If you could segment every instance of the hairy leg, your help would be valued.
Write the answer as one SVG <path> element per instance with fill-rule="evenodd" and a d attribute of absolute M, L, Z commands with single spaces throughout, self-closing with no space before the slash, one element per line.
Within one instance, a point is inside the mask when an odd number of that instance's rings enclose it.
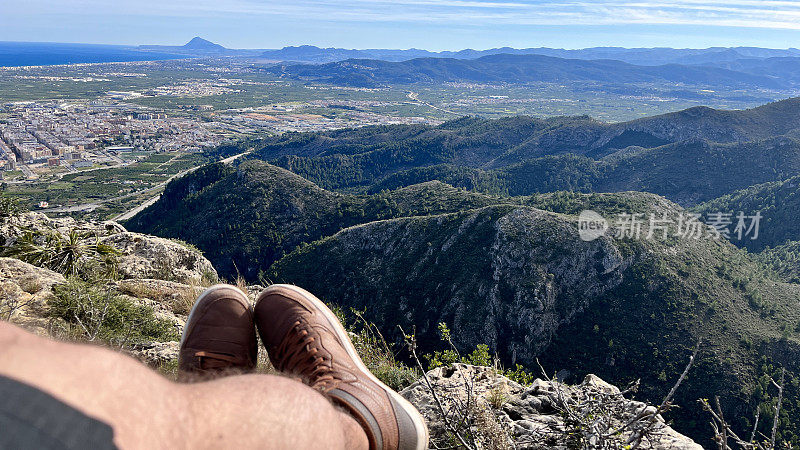
<path fill-rule="evenodd" d="M 95 346 L 59 342 L 38 337 L 0 320 L 0 375 L 15 379 L 45 392 L 88 415 L 109 424 L 115 431 L 115 443 L 122 448 L 209 448 L 213 447 L 306 448 L 366 448 L 366 436 L 354 420 L 331 405 L 322 395 L 294 380 L 270 375 L 238 375 L 207 382 L 186 385 L 170 382 L 133 359 L 112 351 Z"/>

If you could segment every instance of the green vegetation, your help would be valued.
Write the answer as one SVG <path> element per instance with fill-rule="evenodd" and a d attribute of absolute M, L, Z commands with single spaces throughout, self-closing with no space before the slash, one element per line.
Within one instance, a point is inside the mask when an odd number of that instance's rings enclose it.
<path fill-rule="evenodd" d="M 740 211 L 749 216 L 760 212 L 763 218 L 760 223 L 758 238 L 754 240 L 747 238 L 740 241 L 734 240 L 735 244 L 745 247 L 752 251 L 760 251 L 769 247 L 778 247 L 790 241 L 800 241 L 800 182 L 800 175 L 784 180 L 752 186 L 715 199 L 697 206 L 695 210 L 702 213 L 717 212 L 732 213 L 735 217 Z"/>
<path fill-rule="evenodd" d="M 498 206 L 452 214 L 387 220 L 353 227 L 294 251 L 271 266 L 270 280 L 297 283 L 345 307 L 367 308 L 367 320 L 373 320 L 391 340 L 400 340 L 394 328 L 398 323 L 407 329 L 415 325 L 420 347 L 436 365 L 461 360 L 487 362 L 495 352 L 503 363 L 534 369 L 536 357 L 550 370 L 566 370 L 578 379 L 590 372 L 621 386 L 640 378 L 642 399 L 657 403 L 666 393 L 665 380 L 675 379 L 685 366 L 688 353 L 701 337 L 705 344 L 697 363 L 675 400 L 682 407 L 671 415 L 677 429 L 703 442 L 709 435 L 706 418 L 696 400 L 718 394 L 738 431 L 753 426 L 745 419 L 774 399 L 771 393 L 759 391 L 757 380 L 765 373 L 762 362 L 788 369 L 785 411 L 788 423 L 796 423 L 800 414 L 796 384 L 800 351 L 798 336 L 800 290 L 798 286 L 772 282 L 746 253 L 719 241 L 649 241 L 613 240 L 613 249 L 597 244 L 581 244 L 566 217 L 544 215 L 516 206 Z M 639 203 L 656 209 L 665 206 L 650 195 L 632 194 L 563 195 L 556 203 L 566 210 L 587 205 L 603 214 Z M 596 278 L 578 262 L 609 259 L 618 251 L 622 265 Z M 452 323 L 452 341 L 459 354 L 440 347 L 441 333 L 434 324 Z M 550 334 L 541 329 L 543 323 L 567 321 Z M 785 427 L 782 440 L 797 442 L 791 427 Z M 769 432 L 764 412 L 760 430 Z M 572 269 L 581 275 L 577 280 L 569 278 Z M 554 197 L 539 199 L 544 205 Z"/>
<path fill-rule="evenodd" d="M 66 284 L 54 286 L 54 297 L 48 301 L 49 313 L 53 318 L 62 319 L 66 325 L 66 334 L 74 338 L 91 341 L 101 341 L 116 347 L 124 347 L 143 342 L 178 340 L 178 334 L 173 324 L 166 320 L 157 318 L 152 308 L 137 304 L 95 284 L 87 282 L 75 277 L 69 277 Z"/>
<path fill-rule="evenodd" d="M 768 248 L 758 254 L 753 256 L 774 270 L 783 280 L 787 282 L 800 284 L 800 241 L 790 241 L 774 248 Z"/>
<path fill-rule="evenodd" d="M 405 189 L 366 196 L 343 194 L 326 191 L 287 171 L 259 161 L 248 161 L 236 168 L 219 164 L 204 167 L 186 176 L 171 182 L 157 203 L 124 224 L 131 230 L 184 240 L 199 247 L 223 276 L 234 277 L 239 273 L 252 280 L 282 256 L 301 246 L 350 226 L 381 219 L 455 211 L 506 202 L 502 199 L 456 189 L 440 183 L 431 183 Z"/>
<path fill-rule="evenodd" d="M 364 312 L 353 309 L 346 315 L 341 308 L 331 304 L 332 309 L 336 314 L 349 333 L 352 341 L 360 357 L 369 370 L 386 385 L 398 392 L 419 379 L 420 373 L 400 360 L 395 349 L 395 345 L 386 341 L 381 332 L 375 324 L 366 320 L 363 316 Z"/>
<path fill-rule="evenodd" d="M 142 197 L 149 198 L 156 196 L 161 185 L 174 175 L 208 162 L 203 155 L 195 153 L 169 153 L 167 154 L 152 154 L 141 161 L 124 167 L 99 168 L 66 174 L 58 178 L 29 183 L 7 184 L 4 191 L 9 197 L 17 199 L 21 204 L 31 209 L 41 201 L 46 201 L 53 206 L 73 206 L 82 205 L 91 206 L 90 212 L 84 214 L 91 218 L 108 219 L 143 202 Z"/>
<path fill-rule="evenodd" d="M 446 367 L 456 363 L 466 364 L 484 367 L 492 367 L 496 368 L 497 373 L 507 377 L 511 380 L 524 385 L 529 385 L 536 379 L 535 375 L 527 370 L 521 365 L 517 363 L 513 370 L 503 369 L 497 355 L 493 355 L 490 351 L 489 346 L 485 344 L 477 344 L 476 348 L 469 354 L 462 355 L 453 343 L 452 338 L 452 333 L 445 323 L 439 323 L 438 329 L 443 343 L 447 345 L 447 348 L 423 355 L 423 359 L 428 361 L 428 371 L 440 367 Z"/>
<path fill-rule="evenodd" d="M 15 229 L 11 235 L 17 235 L 11 244 L 3 248 L 2 255 L 16 258 L 33 265 L 50 269 L 66 276 L 66 283 L 53 286 L 53 296 L 47 300 L 47 314 L 52 320 L 50 327 L 56 335 L 72 339 L 103 342 L 117 348 L 126 348 L 144 342 L 177 340 L 179 334 L 172 322 L 157 317 L 151 307 L 135 303 L 132 299 L 120 295 L 107 283 L 116 279 L 117 256 L 121 253 L 116 249 L 100 241 L 99 236 L 72 228 L 65 234 L 55 230 L 23 230 L 12 220 L 21 213 L 17 206 L 6 209 L 5 222 Z M 43 288 L 35 279 L 29 280 L 17 280 L 21 288 L 30 293 L 38 292 Z M 0 195 L 0 205 L 16 205 L 4 195 Z"/>
<path fill-rule="evenodd" d="M 24 211 L 24 208 L 19 205 L 19 201 L 15 198 L 9 197 L 5 195 L 0 195 L 0 224 L 6 224 L 10 222 L 22 212 Z"/>
<path fill-rule="evenodd" d="M 252 156 L 285 168 L 325 188 L 348 192 L 374 192 L 435 180 L 476 191 L 504 195 L 523 195 L 561 190 L 588 192 L 638 190 L 657 193 L 685 205 L 693 205 L 759 183 L 786 179 L 800 170 L 800 144 L 796 139 L 796 123 L 790 119 L 800 104 L 799 99 L 790 99 L 745 111 L 721 111 L 699 108 L 617 124 L 604 124 L 585 117 L 563 117 L 544 119 L 517 116 L 493 120 L 468 117 L 449 121 L 437 127 L 415 126 L 384 126 L 316 133 L 287 133 L 281 136 L 249 141 L 243 145 L 256 148 Z"/>
<path fill-rule="evenodd" d="M 80 233 L 73 228 L 66 237 L 55 231 L 48 233 L 27 232 L 21 236 L 10 246 L 3 251 L 4 255 L 16 258 L 34 265 L 48 268 L 66 275 L 74 276 L 88 268 L 93 273 L 100 271 L 114 274 L 115 256 L 120 253 L 112 247 L 99 241 L 95 235 L 93 243 L 86 242 L 93 237 L 91 234 Z"/>

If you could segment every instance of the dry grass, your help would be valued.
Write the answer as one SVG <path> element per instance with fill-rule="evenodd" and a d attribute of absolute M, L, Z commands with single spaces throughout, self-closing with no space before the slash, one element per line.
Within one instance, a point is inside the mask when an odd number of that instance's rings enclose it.
<path fill-rule="evenodd" d="M 490 406 L 496 410 L 500 410 L 503 406 L 509 399 L 509 396 L 507 392 L 507 387 L 501 384 L 498 384 L 489 390 L 485 396 L 486 400 Z"/>
<path fill-rule="evenodd" d="M 473 425 L 473 429 L 479 448 L 489 450 L 504 450 L 513 448 L 513 442 L 511 436 L 511 431 L 500 422 L 495 414 L 486 402 L 482 401 L 476 401 L 470 405 L 468 414 L 472 417 Z"/>
<path fill-rule="evenodd" d="M 34 294 L 41 291 L 43 289 L 43 285 L 41 281 L 34 276 L 25 276 L 18 280 L 17 283 L 23 291 L 30 294 Z"/>
<path fill-rule="evenodd" d="M 196 299 L 202 291 L 202 286 L 197 282 L 192 281 L 188 284 L 179 284 L 174 286 L 149 284 L 145 282 L 137 282 L 130 279 L 118 285 L 118 290 L 123 293 L 138 298 L 145 298 L 153 300 L 163 305 L 176 314 L 183 315 L 187 315 L 191 309 Z"/>

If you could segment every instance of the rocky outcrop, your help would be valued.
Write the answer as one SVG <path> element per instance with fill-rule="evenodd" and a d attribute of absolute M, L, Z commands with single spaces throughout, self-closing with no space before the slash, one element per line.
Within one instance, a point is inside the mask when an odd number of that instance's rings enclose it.
<path fill-rule="evenodd" d="M 26 233 L 34 233 L 36 242 L 46 245 L 47 236 L 57 233 L 66 239 L 72 232 L 77 232 L 79 239 L 88 245 L 100 242 L 108 245 L 119 251 L 116 261 L 117 280 L 97 281 L 97 287 L 132 303 L 152 308 L 154 318 L 165 320 L 173 325 L 177 336 L 181 333 L 188 313 L 194 301 L 204 288 L 200 286 L 216 280 L 216 272 L 211 264 L 200 252 L 180 243 L 152 236 L 129 232 L 121 225 L 115 222 L 82 221 L 71 218 L 52 218 L 40 213 L 24 213 L 0 225 L 0 245 L 11 246 Z M 52 316 L 47 302 L 53 297 L 53 286 L 67 282 L 62 274 L 12 258 L 0 258 L 0 320 L 7 320 L 42 335 L 60 336 L 64 324 Z M 178 342 L 173 341 L 163 342 L 138 342 L 127 350 L 145 362 L 158 366 L 177 359 Z"/>
<path fill-rule="evenodd" d="M 98 240 L 120 251 L 117 264 L 118 273 L 122 278 L 135 279 L 141 278 L 158 279 L 197 284 L 206 281 L 214 281 L 217 277 L 217 272 L 209 261 L 198 251 L 175 241 L 138 233 L 128 232 L 121 224 L 111 221 L 83 221 L 72 218 L 51 218 L 41 213 L 32 212 L 19 215 L 11 222 L 0 225 L 0 245 L 10 246 L 24 233 L 31 232 L 46 235 L 54 232 L 66 237 L 73 231 L 78 232 L 83 239 L 92 243 Z"/>
<path fill-rule="evenodd" d="M 180 347 L 179 341 L 169 341 L 167 342 L 154 342 L 142 345 L 138 345 L 128 351 L 131 355 L 154 367 L 162 367 L 176 362 L 178 358 Z"/>
<path fill-rule="evenodd" d="M 176 242 L 170 240 L 133 232 L 121 232 L 102 238 L 101 242 L 112 246 L 121 252 L 117 266 L 118 273 L 124 278 L 154 278 L 185 283 L 200 283 L 206 280 L 216 280 L 217 274 L 211 263 L 198 251 Z"/>
<path fill-rule="evenodd" d="M 66 236 L 73 230 L 82 233 L 86 233 L 96 236 L 105 236 L 126 231 L 124 227 L 117 222 L 109 221 L 89 221 L 77 220 L 71 217 L 51 218 L 42 213 L 34 212 L 29 212 L 20 215 L 8 222 L 0 224 L 0 245 L 7 246 L 13 243 L 16 238 L 26 232 L 36 232 L 43 233 L 55 231 Z"/>
<path fill-rule="evenodd" d="M 17 259 L 0 257 L 0 320 L 8 320 L 21 325 L 38 334 L 46 334 L 48 321 L 45 317 L 46 313 L 47 301 L 52 295 L 53 286 L 66 281 L 61 274 L 23 262 Z"/>
<path fill-rule="evenodd" d="M 453 439 L 443 418 L 442 410 L 452 414 L 449 421 L 458 420 L 467 415 L 470 430 L 468 434 L 488 448 L 549 449 L 592 448 L 621 449 L 630 444 L 631 428 L 624 428 L 620 434 L 603 438 L 602 430 L 621 428 L 642 412 L 655 412 L 655 407 L 637 401 L 626 399 L 617 388 L 592 375 L 588 375 L 580 385 L 569 386 L 555 381 L 536 380 L 528 386 L 523 386 L 498 373 L 492 368 L 455 364 L 453 366 L 434 369 L 426 374 L 427 380 L 421 379 L 401 392 L 425 416 L 433 442 L 447 442 Z M 701 446 L 667 426 L 660 414 L 652 417 L 651 431 L 638 448 L 649 449 L 702 450 Z M 575 420 L 565 420 L 565 416 L 581 417 L 582 413 L 598 432 L 576 426 Z M 431 387 L 441 403 L 441 409 L 431 391 Z M 601 411 L 607 413 L 607 419 L 601 414 L 589 415 Z M 566 413 L 565 404 L 574 410 Z"/>

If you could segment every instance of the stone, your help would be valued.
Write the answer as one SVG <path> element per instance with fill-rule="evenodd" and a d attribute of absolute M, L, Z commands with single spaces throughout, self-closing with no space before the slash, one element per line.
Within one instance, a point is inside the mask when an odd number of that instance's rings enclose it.
<path fill-rule="evenodd" d="M 612 394 L 619 394 L 620 390 L 616 387 L 604 381 L 597 376 L 593 374 L 588 374 L 584 379 L 582 384 L 585 386 L 589 386 L 594 387 L 604 392 Z"/>
<path fill-rule="evenodd" d="M 154 367 L 157 367 L 171 362 L 177 360 L 181 344 L 177 341 L 170 341 L 168 342 L 156 342 L 140 345 L 130 350 L 130 354 L 143 362 Z"/>
<path fill-rule="evenodd" d="M 65 236 L 72 230 L 100 237 L 127 231 L 122 225 L 113 221 L 102 221 L 104 222 L 77 220 L 71 217 L 57 218 L 51 218 L 42 213 L 34 212 L 27 212 L 16 217 L 11 221 L 0 225 L 0 244 L 11 245 L 17 237 L 29 231 L 41 233 L 57 232 Z"/>
<path fill-rule="evenodd" d="M 573 448 L 576 431 L 565 424 L 563 416 L 558 407 L 564 399 L 575 401 L 583 397 L 596 396 L 600 392 L 620 400 L 620 389 L 593 375 L 587 375 L 581 384 L 572 386 L 558 382 L 538 379 L 528 386 L 523 386 L 499 374 L 493 368 L 454 364 L 453 366 L 434 369 L 426 374 L 444 408 L 450 413 L 471 401 L 476 409 L 484 412 L 469 431 L 480 440 L 483 436 L 488 440 L 481 445 L 488 448 L 551 449 Z M 446 444 L 450 438 L 443 416 L 424 379 L 420 379 L 399 393 L 416 406 L 425 418 L 434 443 Z M 643 440 L 639 448 L 651 449 L 702 450 L 701 446 L 677 432 L 666 424 L 659 414 L 654 426 L 657 431 L 649 440 Z M 615 427 L 621 426 L 643 408 L 655 413 L 655 407 L 623 398 L 622 408 L 618 408 L 619 415 L 613 417 L 611 425 Z M 618 440 L 607 444 L 604 448 L 624 448 L 624 440 L 630 436 L 630 432 L 623 432 Z M 586 445 L 599 445 L 600 437 L 586 436 Z M 497 388 L 502 386 L 504 402 L 496 402 Z M 491 418 L 492 425 L 487 427 L 487 417 Z M 491 406 L 501 404 L 498 408 Z"/>
<path fill-rule="evenodd" d="M 53 296 L 52 289 L 54 285 L 65 282 L 64 277 L 60 274 L 44 268 L 37 267 L 14 258 L 0 257 L 0 320 L 7 320 L 40 335 L 46 335 L 48 322 L 46 315 L 47 300 Z"/>
<path fill-rule="evenodd" d="M 102 238 L 101 242 L 112 246 L 122 252 L 118 264 L 118 272 L 124 278 L 145 278 L 198 284 L 206 280 L 216 279 L 217 274 L 211 263 L 199 252 L 173 241 L 148 235 L 130 232 L 121 232 Z"/>

